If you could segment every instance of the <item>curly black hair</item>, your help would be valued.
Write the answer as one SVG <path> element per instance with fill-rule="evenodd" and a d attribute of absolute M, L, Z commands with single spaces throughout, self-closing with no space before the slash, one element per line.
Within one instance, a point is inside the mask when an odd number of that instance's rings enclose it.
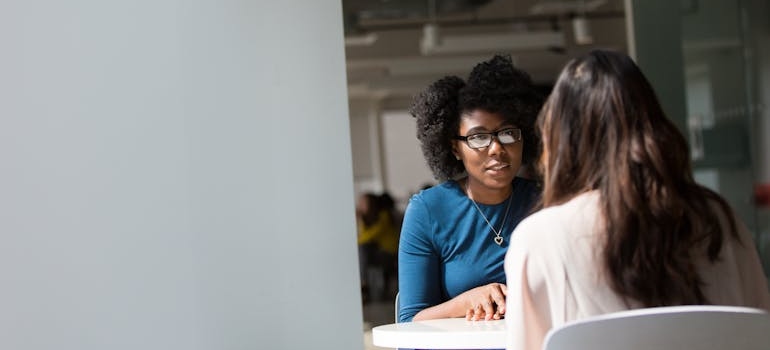
<path fill-rule="evenodd" d="M 492 59 L 477 64 L 471 72 L 466 82 L 456 76 L 447 76 L 438 80 L 416 95 L 409 111 L 417 120 L 417 137 L 421 144 L 422 151 L 428 165 L 438 181 L 453 179 L 465 172 L 462 161 L 456 159 L 452 151 L 452 141 L 459 129 L 461 114 L 480 109 L 490 113 L 499 113 L 510 123 L 519 127 L 522 131 L 524 145 L 522 165 L 527 165 L 537 158 L 540 151 L 539 137 L 535 131 L 535 121 L 544 101 L 544 97 L 538 91 L 527 73 L 514 67 L 509 55 L 495 55 Z"/>

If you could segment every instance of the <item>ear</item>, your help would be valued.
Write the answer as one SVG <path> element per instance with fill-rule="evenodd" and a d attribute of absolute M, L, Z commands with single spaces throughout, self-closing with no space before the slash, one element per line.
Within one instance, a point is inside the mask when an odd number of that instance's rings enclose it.
<path fill-rule="evenodd" d="M 461 154 L 458 149 L 458 141 L 452 141 L 452 152 L 456 159 L 457 160 L 461 160 Z"/>

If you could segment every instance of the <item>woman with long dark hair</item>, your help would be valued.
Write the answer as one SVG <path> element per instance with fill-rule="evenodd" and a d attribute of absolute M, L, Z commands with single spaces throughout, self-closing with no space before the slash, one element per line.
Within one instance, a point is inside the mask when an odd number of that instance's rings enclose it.
<path fill-rule="evenodd" d="M 543 177 L 542 209 L 525 220 L 515 229 L 505 263 L 508 286 L 508 311 L 506 317 L 511 334 L 508 347 L 512 349 L 540 349 L 547 330 L 565 322 L 590 316 L 636 308 L 693 304 L 737 305 L 770 309 L 767 282 L 750 235 L 718 194 L 696 183 L 693 179 L 687 141 L 664 113 L 651 86 L 635 63 L 626 54 L 610 51 L 593 51 L 566 64 L 538 118 L 543 150 L 539 164 Z"/>

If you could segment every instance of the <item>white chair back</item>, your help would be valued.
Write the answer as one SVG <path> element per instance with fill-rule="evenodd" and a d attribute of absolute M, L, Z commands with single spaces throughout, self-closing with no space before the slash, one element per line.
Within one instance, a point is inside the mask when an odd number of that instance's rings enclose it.
<path fill-rule="evenodd" d="M 608 350 L 618 349 L 629 350 L 651 349 L 662 350 L 674 349 L 723 350 L 739 349 L 744 350 L 763 350 L 770 349 L 770 315 L 763 310 L 743 307 L 719 306 L 673 306 L 632 310 L 603 315 L 569 323 L 553 329 L 547 334 L 543 349 L 548 350 L 593 350 L 597 349 Z"/>

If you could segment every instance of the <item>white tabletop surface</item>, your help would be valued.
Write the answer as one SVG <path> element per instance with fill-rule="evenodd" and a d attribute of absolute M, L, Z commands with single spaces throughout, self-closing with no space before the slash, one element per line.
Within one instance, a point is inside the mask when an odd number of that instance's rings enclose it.
<path fill-rule="evenodd" d="M 505 320 L 481 321 L 468 321 L 463 318 L 450 318 L 390 324 L 372 328 L 373 344 L 380 347 L 399 348 L 448 349 L 500 349 L 505 348 L 506 337 Z"/>

